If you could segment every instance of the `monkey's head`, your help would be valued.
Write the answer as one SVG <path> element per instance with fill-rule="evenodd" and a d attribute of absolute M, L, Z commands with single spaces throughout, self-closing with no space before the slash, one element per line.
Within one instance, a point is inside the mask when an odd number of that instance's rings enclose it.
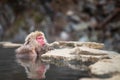
<path fill-rule="evenodd" d="M 39 43 L 39 45 L 44 46 L 45 44 L 46 43 L 47 43 L 46 39 L 43 32 L 39 31 L 36 31 L 31 33 L 26 37 L 25 42 L 26 43 L 33 42 L 32 45 L 34 42 L 34 45 L 36 41 L 38 45 Z"/>

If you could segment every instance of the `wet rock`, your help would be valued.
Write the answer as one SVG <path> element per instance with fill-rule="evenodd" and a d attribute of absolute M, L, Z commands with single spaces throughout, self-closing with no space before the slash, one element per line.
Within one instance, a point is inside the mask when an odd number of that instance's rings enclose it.
<path fill-rule="evenodd" d="M 104 80 L 119 80 L 120 78 L 120 74 L 116 75 L 115 75 L 112 77 Z"/>
<path fill-rule="evenodd" d="M 94 56 L 95 57 L 97 58 L 103 56 L 101 57 L 105 56 L 103 57 L 109 57 L 113 55 L 111 53 L 117 54 L 118 53 L 103 50 L 99 50 L 101 47 L 102 49 L 104 45 L 99 43 L 91 42 L 81 42 L 67 41 L 69 42 L 64 41 L 60 41 L 58 42 L 54 42 L 49 45 L 53 47 L 54 45 L 54 49 L 57 45 L 58 46 L 60 47 L 56 47 L 58 48 L 51 51 L 47 52 L 47 53 L 42 55 L 42 58 L 47 58 L 47 59 L 51 57 L 54 57 L 51 59 L 55 58 L 59 59 L 60 56 L 63 60 L 65 57 L 68 61 L 72 59 L 76 59 L 76 57 L 73 57 L 73 55 L 76 56 L 80 55 L 78 56 L 90 57 L 90 58 Z M 99 49 L 94 49 L 97 48 Z"/>
<path fill-rule="evenodd" d="M 0 42 L 0 47 L 3 46 L 1 47 L 8 48 L 12 48 L 22 46 L 22 44 L 20 44 L 9 42 Z"/>
<path fill-rule="evenodd" d="M 95 78 L 85 78 L 81 79 L 78 80 L 101 80 L 103 79 Z"/>
<path fill-rule="evenodd" d="M 92 42 L 82 42 L 68 41 L 59 41 L 57 42 L 57 41 L 52 43 L 49 45 L 55 46 L 53 45 L 58 45 L 60 47 L 73 47 L 71 48 L 76 47 L 82 47 L 80 46 L 85 47 L 96 49 L 100 49 L 104 48 L 104 44 L 100 43 Z"/>
<path fill-rule="evenodd" d="M 72 61 L 88 62 L 94 63 L 101 59 L 108 59 L 114 57 L 114 55 L 118 55 L 118 54 L 114 52 L 101 50 L 93 49 L 85 47 L 77 47 L 73 48 L 67 48 L 57 49 L 49 51 L 45 54 L 42 55 L 42 60 L 46 62 L 51 63 L 59 64 L 59 61 L 61 65 L 61 62 Z"/>
<path fill-rule="evenodd" d="M 116 73 L 120 73 L 120 55 L 118 55 L 116 56 L 111 59 L 104 59 L 97 62 L 89 67 L 91 71 L 92 74 L 98 75 L 111 74 Z"/>
<path fill-rule="evenodd" d="M 66 66 L 73 69 L 77 70 L 81 70 L 85 71 L 89 69 L 88 66 L 88 65 L 96 62 L 101 59 L 109 58 L 109 56 L 105 53 L 94 53 L 94 50 L 92 54 L 92 51 L 88 51 L 84 49 L 87 47 L 77 47 L 75 48 L 67 48 L 57 49 L 50 51 L 49 51 L 45 54 L 43 54 L 41 58 L 43 62 L 54 64 L 60 66 Z M 79 62 L 76 64 L 74 63 Z"/>
<path fill-rule="evenodd" d="M 120 74 L 120 54 L 116 52 L 112 51 L 103 50 L 95 49 L 95 44 L 100 45 L 102 44 L 96 43 L 93 42 L 93 44 L 90 42 L 85 42 L 83 43 L 87 45 L 88 46 L 84 46 L 82 43 L 82 46 L 81 46 L 77 44 L 81 44 L 81 41 L 80 43 L 78 42 L 66 42 L 62 41 L 64 42 L 56 42 L 56 44 L 60 45 L 58 46 L 63 46 L 63 45 L 65 46 L 61 48 L 61 47 L 58 48 L 47 52 L 47 53 L 42 55 L 41 58 L 43 62 L 54 64 L 58 66 L 66 66 L 72 69 L 78 70 L 81 71 L 86 71 L 92 76 L 90 77 L 94 76 L 94 78 L 83 78 L 79 80 L 104 80 L 102 79 L 107 80 L 116 80 L 120 79 L 120 77 L 115 75 L 120 75 L 119 72 Z M 74 46 L 70 47 L 70 43 L 75 45 L 76 45 L 78 46 Z M 89 46 L 92 45 L 92 47 Z M 69 43 L 69 47 L 68 45 Z"/>
<path fill-rule="evenodd" d="M 78 80 L 119 80 L 120 78 L 120 74 L 118 75 L 114 75 L 113 77 L 105 79 L 101 78 L 84 78 Z"/>

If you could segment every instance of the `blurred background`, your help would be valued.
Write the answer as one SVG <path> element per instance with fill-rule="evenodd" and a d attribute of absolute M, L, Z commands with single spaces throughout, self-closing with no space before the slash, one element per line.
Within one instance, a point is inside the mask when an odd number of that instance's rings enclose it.
<path fill-rule="evenodd" d="M 71 41 L 71 40 L 84 42 L 87 41 L 91 41 L 103 43 L 106 45 L 105 49 L 120 52 L 120 0 L 0 0 L 0 42 L 3 41 L 15 42 L 19 43 L 23 43 L 25 38 L 30 32 L 38 30 L 44 32 L 49 43 L 55 41 L 63 40 L 66 41 Z M 6 48 L 8 49 L 2 48 L 0 46 L 0 80 L 28 80 L 25 73 L 24 69 L 17 64 L 15 60 L 15 57 L 14 48 L 12 49 Z M 55 72 L 47 72 L 50 73 L 50 74 Z M 57 70 L 61 70 L 59 69 L 57 68 Z M 53 77 L 55 77 L 54 74 Z M 55 70 L 50 70 L 53 71 Z"/>
<path fill-rule="evenodd" d="M 101 42 L 105 44 L 106 45 L 106 49 L 120 52 L 120 0 L 0 0 L 0 41 L 22 42 L 24 42 L 25 37 L 31 32 L 37 30 L 43 31 L 45 34 L 49 43 L 57 40 L 72 40 L 85 42 L 86 41 L 90 41 Z"/>

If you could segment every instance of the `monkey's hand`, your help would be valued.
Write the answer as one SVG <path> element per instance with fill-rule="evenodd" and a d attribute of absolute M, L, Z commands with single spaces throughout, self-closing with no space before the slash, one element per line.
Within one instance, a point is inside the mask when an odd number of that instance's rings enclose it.
<path fill-rule="evenodd" d="M 46 52 L 54 49 L 54 47 L 49 45 L 50 44 L 46 44 L 46 46 L 45 44 L 43 48 Z"/>

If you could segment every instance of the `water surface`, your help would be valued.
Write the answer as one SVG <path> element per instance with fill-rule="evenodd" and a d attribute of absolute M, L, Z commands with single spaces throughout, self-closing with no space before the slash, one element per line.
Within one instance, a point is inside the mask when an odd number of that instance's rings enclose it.
<path fill-rule="evenodd" d="M 33 79 L 28 79 L 27 76 L 26 72 L 25 74 L 25 69 L 16 62 L 15 54 L 14 50 L 16 49 L 12 48 L 13 49 L 7 48 L 8 49 L 4 48 L 0 48 L 0 80 L 31 80 Z M 51 63 L 49 70 L 47 70 L 46 74 L 46 78 L 43 80 L 77 80 L 82 77 L 88 77 L 90 76 L 86 75 L 87 72 L 76 70 L 66 67 L 60 67 L 59 65 L 59 67 L 52 64 Z"/>

